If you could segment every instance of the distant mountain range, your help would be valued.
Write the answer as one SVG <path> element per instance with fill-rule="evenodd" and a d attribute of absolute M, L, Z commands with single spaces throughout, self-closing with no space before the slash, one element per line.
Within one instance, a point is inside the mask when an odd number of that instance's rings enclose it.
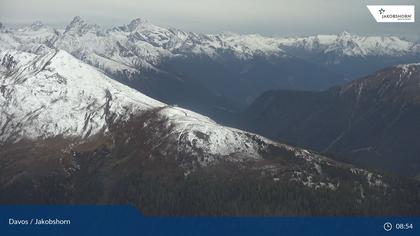
<path fill-rule="evenodd" d="M 272 138 L 289 142 L 324 152 L 334 153 L 341 159 L 367 167 L 393 172 L 402 175 L 417 176 L 420 172 L 420 143 L 417 137 L 420 130 L 420 70 L 420 64 L 406 64 L 387 68 L 344 85 L 332 88 L 323 92 L 271 91 L 265 93 L 253 103 L 244 116 L 247 120 L 246 125 L 249 129 Z"/>
<path fill-rule="evenodd" d="M 221 121 L 224 114 L 239 110 L 249 104 L 262 93 L 271 89 L 317 90 L 322 90 L 390 65 L 411 62 L 420 60 L 420 45 L 397 37 L 356 36 L 345 32 L 338 35 L 321 35 L 305 37 L 265 37 L 258 35 L 242 35 L 230 33 L 212 35 L 186 32 L 176 29 L 166 29 L 152 24 L 141 18 L 133 20 L 127 25 L 106 29 L 96 25 L 87 23 L 79 17 L 75 17 L 64 29 L 55 29 L 36 22 L 30 26 L 16 29 L 2 27 L 0 34 L 1 43 L 0 48 L 11 48 L 38 54 L 42 53 L 47 48 L 52 48 L 65 50 L 82 61 L 101 69 L 111 77 L 150 96 L 170 104 L 176 104 L 211 116 Z"/>

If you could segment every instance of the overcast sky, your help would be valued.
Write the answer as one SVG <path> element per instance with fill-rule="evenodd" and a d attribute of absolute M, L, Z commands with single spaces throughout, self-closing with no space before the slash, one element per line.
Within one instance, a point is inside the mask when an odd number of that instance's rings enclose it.
<path fill-rule="evenodd" d="M 212 33 L 221 32 L 256 33 L 275 36 L 336 33 L 344 31 L 361 34 L 376 35 L 396 35 L 420 38 L 420 18 L 414 23 L 380 24 L 376 23 L 366 7 L 367 4 L 416 4 L 420 5 L 420 0 L 266 0 L 0 0 L 0 21 L 7 25 L 28 24 L 36 20 L 56 26 L 65 26 L 76 15 L 80 16 L 90 23 L 96 23 L 107 27 L 125 24 L 134 18 L 141 17 L 156 25 L 176 27 L 185 30 Z"/>

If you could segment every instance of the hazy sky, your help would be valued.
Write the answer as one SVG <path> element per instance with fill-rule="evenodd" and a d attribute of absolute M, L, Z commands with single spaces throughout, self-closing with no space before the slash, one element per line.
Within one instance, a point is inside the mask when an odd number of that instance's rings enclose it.
<path fill-rule="evenodd" d="M 146 18 L 149 22 L 162 26 L 171 26 L 185 30 L 211 33 L 220 32 L 257 33 L 277 36 L 286 35 L 307 35 L 321 33 L 337 33 L 345 30 L 353 33 L 375 35 L 396 35 L 420 38 L 420 17 L 416 23 L 377 24 L 366 7 L 367 4 L 418 4 L 417 9 L 420 9 L 420 0 L 266 0 L 0 0 L 0 21 L 8 25 L 28 24 L 38 19 L 47 24 L 65 26 L 76 14 L 91 23 L 95 23 L 109 27 L 128 23 L 132 19 L 139 17 Z"/>

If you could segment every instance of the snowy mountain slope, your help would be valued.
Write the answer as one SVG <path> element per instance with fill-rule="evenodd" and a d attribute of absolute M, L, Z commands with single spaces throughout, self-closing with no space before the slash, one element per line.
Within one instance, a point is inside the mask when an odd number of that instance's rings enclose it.
<path fill-rule="evenodd" d="M 20 28 L 5 28 L 7 27 L 0 28 L 0 49 L 5 50 L 12 49 L 30 52 L 41 54 L 45 53 L 47 49 L 52 47 L 52 43 L 61 35 L 61 30 L 56 29 L 45 25 L 38 21 L 28 26 Z"/>
<path fill-rule="evenodd" d="M 123 132 L 125 138 L 117 141 L 129 145 L 132 139 L 145 139 L 147 148 L 158 148 L 159 152 L 178 161 L 186 172 L 223 162 L 242 163 L 263 162 L 269 155 L 288 155 L 306 163 L 298 168 L 299 172 L 286 177 L 305 183 L 310 187 L 321 187 L 332 188 L 338 183 L 327 175 L 315 182 L 307 176 L 320 175 L 321 166 L 335 166 L 349 170 L 354 167 L 341 165 L 326 158 L 302 149 L 274 142 L 254 134 L 219 125 L 209 118 L 188 110 L 163 104 L 109 78 L 95 68 L 84 63 L 62 50 L 54 50 L 44 55 L 39 55 L 11 50 L 1 52 L 0 112 L 0 145 L 10 145 L 22 141 L 41 142 L 60 138 L 80 140 L 77 143 L 88 143 L 97 136 L 114 135 L 115 132 Z M 150 112 L 157 112 L 155 116 L 141 123 L 139 129 L 134 131 L 133 136 L 122 131 L 127 128 L 132 132 L 133 127 L 117 128 L 130 124 L 135 117 L 139 117 Z M 262 169 L 269 168 L 272 176 L 281 173 L 284 167 L 280 166 L 262 165 Z M 137 133 L 148 129 L 149 135 L 137 137 Z M 368 172 L 359 170 L 356 175 L 367 176 Z M 162 127 L 153 125 L 159 120 L 164 122 Z M 331 180 L 332 184 L 324 184 Z M 379 181 L 381 177 L 375 176 Z M 181 157 L 187 155 L 186 159 Z"/>
<path fill-rule="evenodd" d="M 64 51 L 52 51 L 43 56 L 16 51 L 5 51 L 1 53 L 1 94 L 0 101 L 1 113 L 0 122 L 2 142 L 11 141 L 16 141 L 23 138 L 35 139 L 53 137 L 61 135 L 67 137 L 88 137 L 108 130 L 109 126 L 116 122 L 122 122 L 149 109 L 163 108 L 159 113 L 168 119 L 171 124 L 175 125 L 174 133 L 179 133 L 179 137 L 189 142 L 195 139 L 194 147 L 203 147 L 207 154 L 224 156 L 236 152 L 243 153 L 248 157 L 255 158 L 260 156 L 258 146 L 247 134 L 241 131 L 221 126 L 208 118 L 187 110 L 175 107 L 169 107 L 136 91 L 114 81 L 96 69 L 80 61 Z M 201 134 L 205 134 L 205 138 L 196 138 Z"/>
<path fill-rule="evenodd" d="M 96 69 L 76 59 L 64 51 L 52 51 L 44 55 L 38 55 L 15 51 L 2 51 L 0 55 L 2 59 L 1 74 L 1 125 L 2 129 L 1 142 L 9 139 L 27 137 L 31 138 L 61 135 L 72 136 L 87 136 L 92 135 L 106 128 L 108 120 L 126 119 L 136 111 L 164 105 L 110 79 Z"/>

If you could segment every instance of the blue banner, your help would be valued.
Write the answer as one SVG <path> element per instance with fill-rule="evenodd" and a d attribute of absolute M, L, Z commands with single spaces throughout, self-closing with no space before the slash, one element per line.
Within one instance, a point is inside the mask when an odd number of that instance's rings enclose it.
<path fill-rule="evenodd" d="M 343 236 L 348 235 L 420 235 L 420 217 L 144 217 L 135 207 L 125 206 L 0 206 L 0 235 L 73 235 L 158 235 L 181 235 L 185 236 L 192 235 L 202 236 L 243 235 L 320 235 L 324 236 L 333 235 Z"/>

